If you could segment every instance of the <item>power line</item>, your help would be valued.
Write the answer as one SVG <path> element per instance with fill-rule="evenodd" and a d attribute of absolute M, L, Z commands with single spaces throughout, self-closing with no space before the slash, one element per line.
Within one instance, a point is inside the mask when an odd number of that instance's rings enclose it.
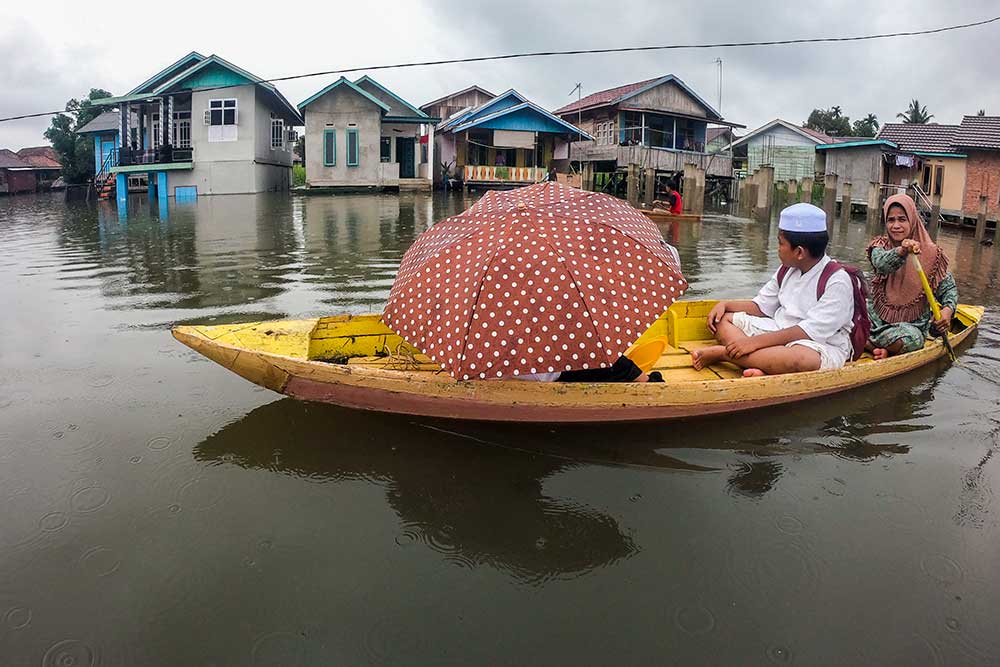
<path fill-rule="evenodd" d="M 924 30 L 842 37 L 829 37 L 743 42 L 726 42 L 706 44 L 681 44 L 553 51 L 541 51 L 499 55 L 379 65 L 313 72 L 266 79 L 260 82 L 269 83 L 337 74 L 453 64 L 461 64 L 526 58 L 577 55 L 604 54 L 674 50 L 724 48 L 735 48 L 823 43 L 853 42 L 934 34 L 977 27 L 1000 21 L 1000 16 L 969 23 Z M 0 122 L 5 122 L 66 113 L 65 109 L 0 118 Z M 232 84 L 198 89 L 201 92 L 236 87 L 247 84 Z"/>

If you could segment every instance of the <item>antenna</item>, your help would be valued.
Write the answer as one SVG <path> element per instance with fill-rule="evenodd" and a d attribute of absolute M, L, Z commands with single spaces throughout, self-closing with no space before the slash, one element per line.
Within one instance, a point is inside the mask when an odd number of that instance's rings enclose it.
<path fill-rule="evenodd" d="M 718 65 L 718 111 L 721 116 L 722 112 L 723 79 L 723 59 L 720 57 L 715 59 L 714 63 Z"/>
<path fill-rule="evenodd" d="M 577 82 L 574 88 L 567 94 L 572 95 L 575 91 L 578 96 L 578 140 L 582 142 L 582 106 L 580 106 L 580 102 L 582 99 L 582 82 Z M 582 179 L 582 157 L 578 162 L 578 170 L 581 175 L 581 187 L 583 186 Z"/>

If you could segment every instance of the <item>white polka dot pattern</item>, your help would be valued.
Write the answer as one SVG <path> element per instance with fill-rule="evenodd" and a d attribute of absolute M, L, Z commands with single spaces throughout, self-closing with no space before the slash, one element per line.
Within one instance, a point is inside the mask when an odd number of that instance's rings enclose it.
<path fill-rule="evenodd" d="M 554 183 L 545 183 L 503 192 L 490 191 L 464 213 L 440 222 L 422 234 L 405 254 L 383 314 L 384 323 L 460 380 L 495 378 L 610 366 L 686 290 L 687 284 L 654 223 L 623 201 L 605 194 L 586 192 Z"/>

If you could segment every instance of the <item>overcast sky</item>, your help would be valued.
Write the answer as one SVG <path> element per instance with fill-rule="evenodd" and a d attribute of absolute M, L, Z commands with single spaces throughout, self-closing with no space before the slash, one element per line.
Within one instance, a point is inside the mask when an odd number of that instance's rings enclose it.
<path fill-rule="evenodd" d="M 92 4 L 49 0 L 45 2 L 3 2 L 0 11 L 0 117 L 62 108 L 68 98 L 82 96 L 96 86 L 120 95 L 191 50 L 217 54 L 264 78 L 339 68 L 528 51 L 855 35 L 924 29 L 1000 16 L 1000 3 L 990 0 L 944 3 L 937 0 L 800 3 L 720 0 L 624 2 L 490 0 L 346 2 L 244 3 L 189 2 Z M 853 119 L 875 112 L 880 121 L 892 121 L 914 96 L 942 123 L 955 123 L 982 108 L 1000 115 L 1000 22 L 988 26 L 938 35 L 856 43 L 694 50 L 541 58 L 372 72 L 376 79 L 416 106 L 475 83 L 496 93 L 512 87 L 549 110 L 573 100 L 568 93 L 581 81 L 584 94 L 669 73 L 677 75 L 714 106 L 718 103 L 716 57 L 724 58 L 723 117 L 753 128 L 776 117 L 800 124 L 812 108 L 838 105 Z M 39 145 L 48 119 L 0 123 L 0 149 Z M 296 105 L 337 76 L 282 82 L 278 88 Z"/>

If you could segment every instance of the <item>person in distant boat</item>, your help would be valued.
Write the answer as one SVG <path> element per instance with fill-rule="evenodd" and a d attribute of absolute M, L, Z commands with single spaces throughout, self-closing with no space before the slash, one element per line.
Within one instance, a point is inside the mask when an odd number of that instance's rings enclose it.
<path fill-rule="evenodd" d="M 707 325 L 720 343 L 692 352 L 693 366 L 699 370 L 721 361 L 728 361 L 744 368 L 745 377 L 839 368 L 853 355 L 853 347 L 850 335 L 853 327 L 855 297 L 852 279 L 843 268 L 828 273 L 826 267 L 832 260 L 825 253 L 828 242 L 826 216 L 823 210 L 810 204 L 801 203 L 784 208 L 779 216 L 778 253 L 782 266 L 751 301 L 721 301 L 709 312 Z M 825 288 L 820 289 L 821 275 L 826 278 Z"/>
<path fill-rule="evenodd" d="M 665 200 L 657 200 L 653 202 L 654 208 L 662 208 L 667 210 L 672 214 L 677 215 L 682 213 L 683 207 L 682 199 L 680 193 L 675 190 L 670 184 L 665 185 Z"/>
<path fill-rule="evenodd" d="M 869 347 L 876 359 L 921 349 L 930 330 L 939 335 L 948 331 L 958 300 L 958 292 L 953 276 L 948 270 L 949 261 L 942 249 L 933 242 L 920 217 L 913 199 L 904 193 L 889 197 L 883 208 L 885 233 L 872 240 L 868 247 L 868 256 L 875 273 L 872 279 L 872 293 L 867 305 L 872 326 Z M 907 259 L 910 254 L 917 256 L 941 309 L 941 319 L 934 320 L 919 274 Z"/>

